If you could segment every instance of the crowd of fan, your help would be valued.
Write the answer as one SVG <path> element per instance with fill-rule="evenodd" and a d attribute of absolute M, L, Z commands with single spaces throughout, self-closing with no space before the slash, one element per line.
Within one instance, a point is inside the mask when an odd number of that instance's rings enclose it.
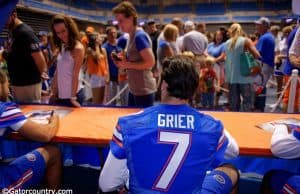
<path fill-rule="evenodd" d="M 7 68 L 11 83 L 12 98 L 19 103 L 55 103 L 79 107 L 82 104 L 134 106 L 143 107 L 149 106 L 160 99 L 160 91 L 159 74 L 161 70 L 161 65 L 164 59 L 176 55 L 187 55 L 195 60 L 195 65 L 199 71 L 199 77 L 200 83 L 196 96 L 190 100 L 191 105 L 198 108 L 216 109 L 221 107 L 225 110 L 236 111 L 265 111 L 267 86 L 277 86 L 277 97 L 279 97 L 282 90 L 289 78 L 292 69 L 298 67 L 289 62 L 288 55 L 288 48 L 295 33 L 289 38 L 290 33 L 297 28 L 295 24 L 288 24 L 282 28 L 276 25 L 272 26 L 270 20 L 264 17 L 255 22 L 256 34 L 246 34 L 240 24 L 232 24 L 228 30 L 224 25 L 214 32 L 208 32 L 204 23 L 195 23 L 191 21 L 182 22 L 181 18 L 174 18 L 170 24 L 160 25 L 151 19 L 137 28 L 144 33 L 137 38 L 142 48 L 150 48 L 145 55 L 140 55 L 138 61 L 142 61 L 143 66 L 138 68 L 126 68 L 118 66 L 118 61 L 113 58 L 115 54 L 127 61 L 135 61 L 129 51 L 132 44 L 129 33 L 115 25 L 107 26 L 105 30 L 101 33 L 91 26 L 79 32 L 76 23 L 70 18 L 66 16 L 56 16 L 52 19 L 50 32 L 42 31 L 35 34 L 30 27 L 23 23 L 24 28 L 20 30 L 14 29 L 15 21 L 22 22 L 16 15 L 8 27 L 12 32 L 12 37 L 8 37 L 7 43 L 1 53 L 2 68 Z M 247 50 L 261 63 L 261 68 L 248 76 L 241 75 L 239 55 Z M 61 21 L 66 24 L 65 29 L 69 31 L 68 38 L 73 44 L 66 43 L 62 40 L 55 28 L 55 23 Z M 70 64 L 71 59 L 76 65 L 75 69 L 71 66 L 66 69 L 57 68 L 59 63 Z M 286 111 L 288 100 L 288 93 L 282 101 L 284 113 Z M 84 56 L 74 55 L 75 47 L 82 47 L 79 53 Z M 71 52 L 71 58 L 62 57 L 65 50 Z M 220 105 L 220 96 L 224 97 L 226 102 Z M 26 41 L 17 38 L 22 36 L 27 36 Z M 27 65 L 17 65 L 23 63 L 27 61 Z M 132 101 L 133 96 L 138 103 Z M 298 103 L 296 99 L 295 112 Z M 17 47 L 24 45 L 21 49 Z"/>
<path fill-rule="evenodd" d="M 9 79 L 0 70 L 0 119 L 0 137 L 10 128 L 30 139 L 49 143 L 58 131 L 59 121 L 58 116 L 52 115 L 48 124 L 44 125 L 35 123 L 23 115 L 15 103 L 6 102 L 10 87 L 12 101 L 20 103 L 45 103 L 75 107 L 80 107 L 86 103 L 97 105 L 118 105 L 134 107 L 150 107 L 143 112 L 130 116 L 120 118 L 110 144 L 110 153 L 100 176 L 99 185 L 103 191 L 126 189 L 129 177 L 130 190 L 136 192 L 143 188 L 136 184 L 134 163 L 140 164 L 139 158 L 146 164 L 145 157 L 132 157 L 136 153 L 152 150 L 159 144 L 165 143 L 176 145 L 174 151 L 168 160 L 166 170 L 157 178 L 151 190 L 168 191 L 169 184 L 173 179 L 170 174 L 177 176 L 177 171 L 169 171 L 169 163 L 181 170 L 187 172 L 187 178 L 195 172 L 195 177 L 200 178 L 192 187 L 184 188 L 178 183 L 178 189 L 195 191 L 214 190 L 225 191 L 229 194 L 232 189 L 236 192 L 239 175 L 238 171 L 230 165 L 222 165 L 206 176 L 207 171 L 220 156 L 221 162 L 228 155 L 235 158 L 238 154 L 238 146 L 234 139 L 224 128 L 222 123 L 187 106 L 187 101 L 192 106 L 211 109 L 218 107 L 219 98 L 224 92 L 228 102 L 227 108 L 231 111 L 264 111 L 266 100 L 265 96 L 268 82 L 273 75 L 276 79 L 279 93 L 290 78 L 293 69 L 300 71 L 300 28 L 292 25 L 283 27 L 282 32 L 278 26 L 272 26 L 268 18 L 263 17 L 255 22 L 257 35 L 246 35 L 240 24 L 234 23 L 228 29 L 221 27 L 214 33 L 208 33 L 203 23 L 195 25 L 192 21 L 183 22 L 178 18 L 158 30 L 155 21 L 149 20 L 144 26 L 138 26 L 136 11 L 132 4 L 124 1 L 112 10 L 118 22 L 118 26 L 108 26 L 104 35 L 97 32 L 94 27 L 90 26 L 80 33 L 73 19 L 65 15 L 56 15 L 52 18 L 49 32 L 39 32 L 37 37 L 31 28 L 19 19 L 15 10 L 10 14 L 6 27 L 12 32 L 2 52 L 2 65 L 6 62 Z M 59 189 L 61 174 L 61 160 L 58 148 L 52 145 L 39 148 L 5 166 L 0 166 L 4 169 L 0 174 L 3 178 L 2 187 L 15 183 L 21 189 L 39 181 L 44 173 L 49 188 Z M 287 159 L 299 157 L 299 125 L 289 125 L 279 124 L 274 127 L 271 150 L 275 156 Z M 273 190 L 278 191 L 290 191 L 292 186 L 299 191 L 299 175 L 293 173 L 280 171 L 271 171 L 265 176 L 262 186 L 262 193 L 269 193 Z M 241 73 L 242 66 L 241 55 L 248 51 L 261 65 L 246 75 Z M 18 183 L 19 176 L 32 176 L 32 172 L 35 177 L 24 185 Z M 185 157 L 195 160 L 187 169 L 180 169 Z M 289 98 L 289 89 L 286 89 L 282 103 L 285 111 Z M 168 152 L 162 152 L 158 155 L 152 151 L 155 155 L 151 165 L 156 165 L 154 158 L 170 156 Z M 299 105 L 299 83 L 296 90 L 295 112 Z M 164 120 L 164 115 L 172 116 L 178 114 L 178 118 Z M 179 123 L 175 130 L 168 124 L 173 121 Z M 202 167 L 201 174 L 194 170 L 196 164 Z M 157 114 L 160 121 L 152 122 L 151 118 Z M 156 101 L 162 101 L 162 105 L 152 106 Z M 20 169 L 27 172 L 16 171 L 17 167 L 22 164 Z M 138 152 L 129 153 L 131 148 Z M 189 125 L 184 125 L 184 117 Z M 194 129 L 194 121 L 198 125 Z M 197 94 L 193 95 L 196 88 Z"/>

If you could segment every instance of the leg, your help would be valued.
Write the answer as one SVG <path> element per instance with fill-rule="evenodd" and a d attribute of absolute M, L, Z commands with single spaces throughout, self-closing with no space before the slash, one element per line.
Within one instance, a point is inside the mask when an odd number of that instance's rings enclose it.
<path fill-rule="evenodd" d="M 229 87 L 229 103 L 231 111 L 236 111 L 236 112 L 240 111 L 240 93 L 239 84 L 230 84 Z"/>
<path fill-rule="evenodd" d="M 129 92 L 128 97 L 128 106 L 131 107 L 135 107 L 136 106 L 135 97 L 131 92 Z"/>
<path fill-rule="evenodd" d="M 55 146 L 49 145 L 46 146 L 42 148 L 38 148 L 37 150 L 43 157 L 45 161 L 46 165 L 45 179 L 47 187 L 47 188 L 52 189 L 58 190 L 60 187 L 62 171 L 62 166 L 60 150 Z"/>
<path fill-rule="evenodd" d="M 208 99 L 209 101 L 209 108 L 212 109 L 214 108 L 214 92 L 210 92 L 209 95 Z"/>
<path fill-rule="evenodd" d="M 277 84 L 277 97 L 278 99 L 280 95 L 282 90 L 283 82 L 283 75 L 278 75 L 274 78 L 276 78 Z"/>
<path fill-rule="evenodd" d="M 118 83 L 114 81 L 110 81 L 109 85 L 105 87 L 108 87 L 108 94 L 105 95 L 107 95 L 107 99 L 105 99 L 106 103 L 110 101 L 111 99 L 115 97 L 118 92 L 117 86 L 118 88 Z M 118 100 L 113 101 L 112 103 L 108 104 L 114 106 L 116 105 Z"/>
<path fill-rule="evenodd" d="M 141 96 L 134 96 L 136 105 L 137 107 L 141 107 L 145 108 L 153 105 L 154 103 L 155 97 L 155 93 L 152 93 L 147 95 Z"/>
<path fill-rule="evenodd" d="M 284 170 L 271 170 L 265 174 L 261 185 L 260 193 L 263 194 L 269 194 L 278 193 L 284 189 L 284 186 L 290 178 L 294 176 L 294 173 L 289 172 Z"/>
<path fill-rule="evenodd" d="M 263 86 L 265 87 L 267 84 L 270 78 L 273 74 L 274 70 L 274 68 L 264 63 L 262 68 L 263 80 Z"/>
<path fill-rule="evenodd" d="M 129 96 L 129 91 L 128 86 L 127 84 L 127 89 L 125 89 L 125 90 L 120 96 L 120 100 L 121 106 L 128 106 L 129 98 L 128 100 Z M 121 82 L 119 84 L 119 91 L 120 91 L 126 86 L 127 82 L 125 81 Z"/>
<path fill-rule="evenodd" d="M 225 164 L 221 166 L 212 171 L 210 174 L 206 175 L 206 176 L 202 185 L 202 189 L 201 194 L 222 193 L 228 193 L 226 194 L 233 193 L 231 194 L 237 193 L 237 190 L 239 178 L 239 173 L 237 169 L 233 166 L 230 164 Z"/>
<path fill-rule="evenodd" d="M 0 166 L 1 175 L 4 179 L 1 177 L 0 188 L 13 189 L 25 189 L 30 187 L 35 186 L 41 183 L 44 177 L 46 177 L 47 184 L 47 188 L 52 189 L 59 189 L 60 182 L 61 176 L 61 161 L 59 149 L 54 146 L 46 146 L 42 148 L 39 148 L 20 157 L 15 160 L 8 165 Z"/>
<path fill-rule="evenodd" d="M 273 176 L 274 171 L 270 171 L 266 173 L 263 178 L 260 190 L 260 194 L 273 194 L 273 193 L 270 180 L 271 180 L 272 174 Z"/>
<path fill-rule="evenodd" d="M 201 96 L 201 103 L 203 108 L 206 108 L 207 106 L 207 93 L 202 93 Z"/>
<path fill-rule="evenodd" d="M 253 105 L 252 101 L 253 103 L 254 91 L 252 85 L 253 84 L 240 84 L 240 88 L 241 94 L 243 98 L 243 111 L 246 112 L 250 112 L 253 106 Z"/>
<path fill-rule="evenodd" d="M 103 104 L 104 94 L 105 87 L 98 87 L 96 88 L 92 88 L 92 91 L 93 95 L 92 100 L 93 104 Z"/>

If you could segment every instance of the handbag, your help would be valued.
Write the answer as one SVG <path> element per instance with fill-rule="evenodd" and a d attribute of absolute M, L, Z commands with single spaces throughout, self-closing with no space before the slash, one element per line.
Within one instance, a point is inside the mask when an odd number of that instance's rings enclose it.
<path fill-rule="evenodd" d="M 242 52 L 240 56 L 240 71 L 241 75 L 246 76 L 255 75 L 261 72 L 261 64 L 256 61 L 252 55 L 248 52 Z"/>

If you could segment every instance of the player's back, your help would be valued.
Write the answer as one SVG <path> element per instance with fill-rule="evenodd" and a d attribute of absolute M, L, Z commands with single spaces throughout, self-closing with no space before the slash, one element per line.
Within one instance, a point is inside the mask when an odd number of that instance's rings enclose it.
<path fill-rule="evenodd" d="M 211 117 L 200 113 L 186 105 L 159 105 L 144 110 L 142 113 L 121 118 L 118 123 L 122 137 L 127 159 L 127 164 L 130 174 L 130 189 L 131 193 L 178 193 L 182 194 L 187 193 L 196 193 L 200 192 L 202 183 L 207 170 L 213 161 L 222 133 L 223 128 L 222 124 Z"/>

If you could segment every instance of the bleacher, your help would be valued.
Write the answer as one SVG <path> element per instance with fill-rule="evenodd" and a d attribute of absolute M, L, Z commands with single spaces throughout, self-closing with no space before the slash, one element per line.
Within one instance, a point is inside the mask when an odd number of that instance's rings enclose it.
<path fill-rule="evenodd" d="M 118 3 L 103 1 L 96 1 L 95 4 L 97 9 L 108 10 L 112 10 L 114 6 L 115 7 L 117 4 Z"/>
<path fill-rule="evenodd" d="M 149 14 L 154 14 L 154 15 L 159 13 L 159 11 L 158 6 L 154 5 L 136 5 L 136 9 L 138 13 Z"/>
<path fill-rule="evenodd" d="M 228 7 L 228 10 L 233 12 L 248 11 L 257 11 L 261 10 L 261 9 L 256 2 L 231 2 Z"/>
<path fill-rule="evenodd" d="M 94 6 L 92 2 L 88 2 L 85 0 L 75 0 L 77 1 L 72 1 L 71 6 L 72 6 L 79 9 L 89 10 L 93 10 L 97 9 L 97 7 L 95 4 Z"/>
<path fill-rule="evenodd" d="M 225 4 L 223 3 L 199 3 L 197 4 L 196 5 L 195 14 L 198 15 L 224 15 L 226 11 L 225 8 Z"/>
<path fill-rule="evenodd" d="M 84 14 L 84 13 L 77 11 L 74 8 L 70 9 L 64 9 L 60 7 L 56 7 L 56 6 L 50 4 L 46 4 L 42 2 L 35 0 L 23 0 L 22 2 L 24 7 L 29 7 L 43 11 L 43 10 L 47 10 L 48 13 L 56 14 L 60 13 L 61 14 L 65 14 L 78 19 L 85 20 L 90 20 L 96 22 L 102 22 L 106 21 L 107 18 L 105 16 L 101 15 Z M 86 10 L 91 10 L 95 11 L 95 7 L 90 4 L 85 4 L 87 3 L 83 0 L 81 1 L 76 1 L 75 5 L 74 3 L 74 7 L 79 6 L 78 7 L 78 9 L 82 6 L 80 5 L 85 5 Z M 55 2 L 64 2 L 64 0 L 59 0 L 61 1 L 55 0 Z"/>
<path fill-rule="evenodd" d="M 165 6 L 163 10 L 164 13 L 188 13 L 192 12 L 192 9 L 190 4 L 174 4 L 166 6 Z"/>
<path fill-rule="evenodd" d="M 272 11 L 277 10 L 275 11 L 284 10 L 291 10 L 291 3 L 290 3 L 287 1 L 280 1 L 272 2 L 274 1 L 270 2 L 267 1 L 262 4 L 262 9 L 266 11 Z"/>
<path fill-rule="evenodd" d="M 157 2 L 149 4 L 139 1 L 135 6 L 139 14 L 139 18 L 158 17 L 162 23 L 169 21 L 174 17 L 173 15 L 180 17 L 185 17 L 196 21 L 210 23 L 221 23 L 240 22 L 245 23 L 256 19 L 261 16 L 268 16 L 272 19 L 279 21 L 283 10 L 287 13 L 291 10 L 291 0 L 280 0 L 276 1 L 272 0 L 258 1 L 247 1 L 237 1 L 206 3 L 189 2 L 183 3 L 183 1 L 165 5 Z M 87 20 L 97 22 L 104 22 L 113 17 L 111 10 L 119 3 L 117 1 L 107 0 L 88 1 L 86 0 L 46 0 L 42 1 L 38 0 L 23 0 L 25 6 L 49 11 L 55 13 L 64 13 L 69 15 L 78 19 Z M 53 6 L 50 2 L 54 2 L 62 6 Z"/>

